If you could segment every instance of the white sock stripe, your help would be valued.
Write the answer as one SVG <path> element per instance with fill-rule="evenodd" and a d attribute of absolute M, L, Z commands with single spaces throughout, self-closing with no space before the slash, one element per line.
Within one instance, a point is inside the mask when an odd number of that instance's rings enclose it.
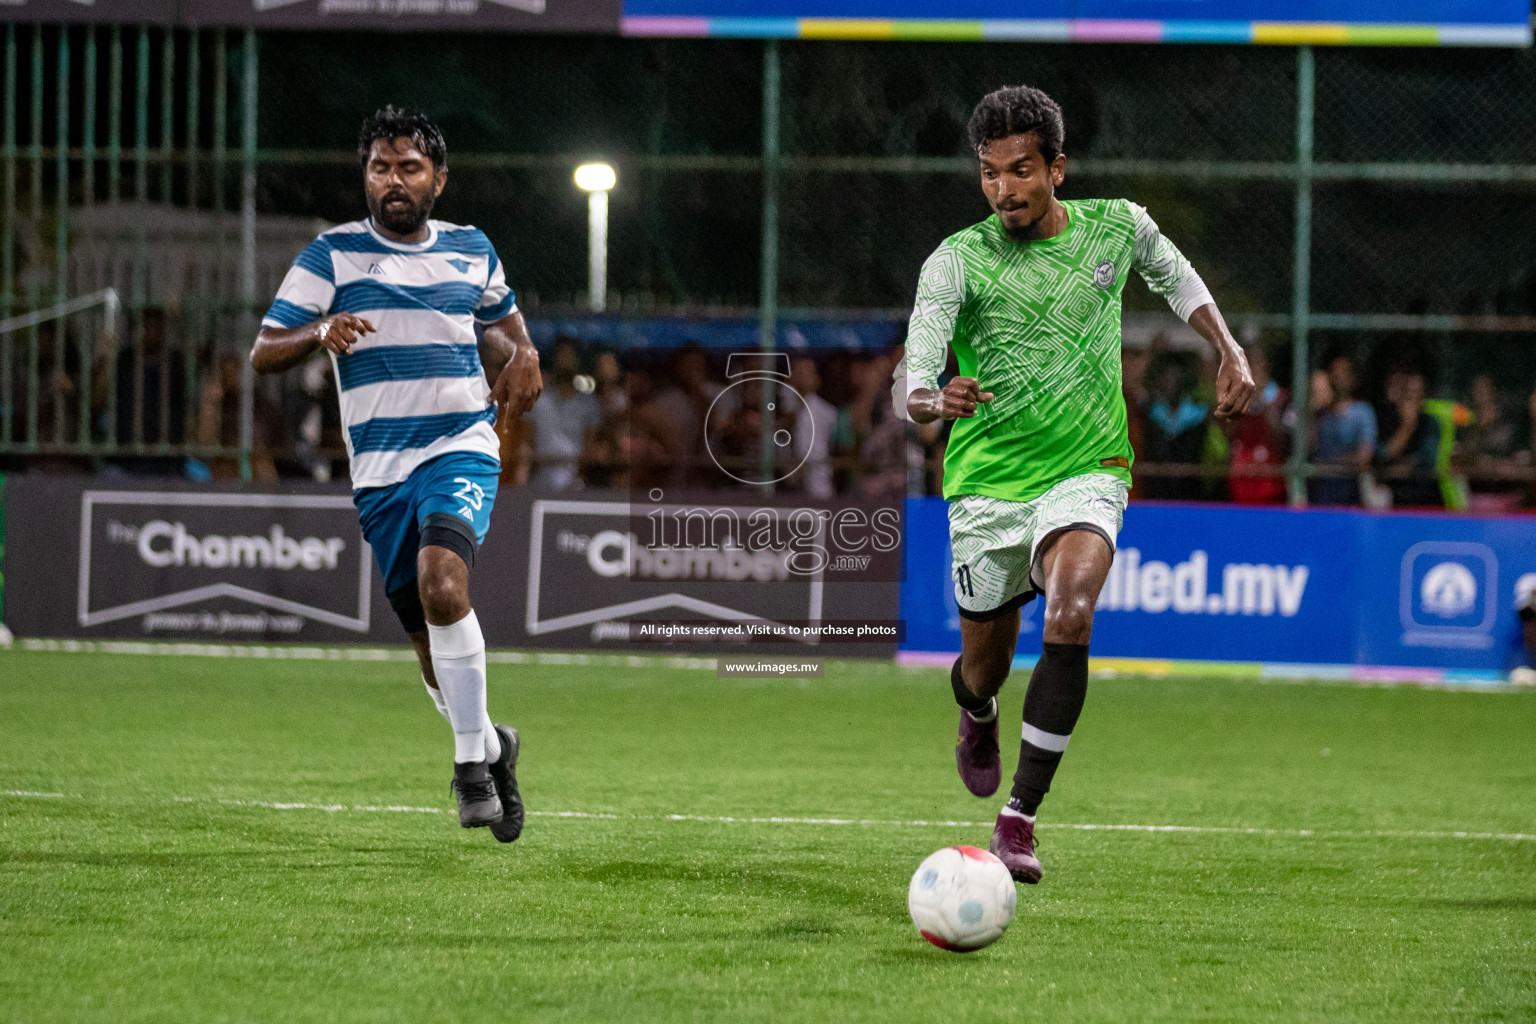
<path fill-rule="evenodd" d="M 443 717 L 450 721 L 446 701 L 440 689 L 433 687 L 426 682 L 425 677 L 422 677 L 423 684 L 436 708 Z"/>
<path fill-rule="evenodd" d="M 484 718 L 482 724 L 482 738 L 487 762 L 495 762 L 501 757 L 502 749 L 502 743 L 488 714 Z"/>
<path fill-rule="evenodd" d="M 987 708 L 981 713 L 966 712 L 975 721 L 981 724 L 988 724 L 996 719 L 998 712 L 998 705 L 995 697 L 989 699 Z"/>
<path fill-rule="evenodd" d="M 432 657 L 455 660 L 484 654 L 485 645 L 483 635 L 475 613 L 473 609 L 462 619 L 445 627 L 428 624 L 429 640 Z"/>
<path fill-rule="evenodd" d="M 1064 752 L 1068 745 L 1070 738 L 1070 734 L 1065 735 L 1050 733 L 1035 727 L 1026 722 L 1022 726 L 1022 739 L 1032 745 L 1045 750 L 1058 753 Z"/>

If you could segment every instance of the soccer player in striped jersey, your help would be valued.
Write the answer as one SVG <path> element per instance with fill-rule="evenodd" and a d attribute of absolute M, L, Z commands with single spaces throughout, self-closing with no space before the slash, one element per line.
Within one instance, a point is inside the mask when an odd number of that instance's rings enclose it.
<path fill-rule="evenodd" d="M 538 358 L 495 250 L 481 231 L 428 218 L 447 181 L 446 145 L 440 130 L 421 114 L 386 107 L 365 121 L 358 145 L 369 217 L 325 231 L 296 258 L 262 324 L 250 358 L 258 373 L 287 371 L 323 349 L 333 362 L 357 508 L 392 605 L 418 654 L 424 684 L 454 733 L 454 787 L 462 827 L 488 826 L 501 842 L 513 842 L 521 832 L 525 812 L 514 774 L 520 739 L 514 729 L 492 723 L 487 710 L 484 638 L 469 600 L 468 575 L 488 526 L 500 469 L 495 423 L 499 406 L 515 417 L 533 407 L 542 387 Z"/>
<path fill-rule="evenodd" d="M 897 413 L 919 423 L 954 420 L 943 466 L 963 648 L 950 676 L 961 715 L 956 759 L 963 782 L 975 796 L 992 796 L 1001 781 L 997 694 L 1009 673 L 1019 631 L 1020 607 L 1039 593 L 1045 594 L 1043 650 L 1025 693 L 1020 756 L 1009 799 L 996 820 L 991 847 L 1020 882 L 1039 882 L 1042 872 L 1034 836 L 1035 818 L 1084 704 L 1094 607 L 1110 567 L 1128 493 L 1132 460 L 1120 375 L 1120 296 L 1133 269 L 1219 354 L 1216 416 L 1245 412 L 1255 387 L 1247 363 L 1200 277 L 1142 208 L 1123 199 L 1059 201 L 1053 191 L 1065 179 L 1064 126 L 1059 105 L 1038 89 L 1014 86 L 984 96 L 968 122 L 968 141 L 978 157 L 981 187 L 995 215 L 945 240 L 923 265 L 903 362 L 897 369 L 893 395 Z M 937 382 L 952 346 L 960 373 L 940 388 Z"/>

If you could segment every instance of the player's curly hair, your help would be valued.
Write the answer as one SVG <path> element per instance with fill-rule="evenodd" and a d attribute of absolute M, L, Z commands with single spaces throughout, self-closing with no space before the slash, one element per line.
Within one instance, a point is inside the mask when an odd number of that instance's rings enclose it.
<path fill-rule="evenodd" d="M 1037 88 L 1029 86 L 1003 87 L 984 96 L 975 108 L 967 124 L 967 139 L 973 151 L 979 153 L 994 141 L 1014 135 L 1035 133 L 1039 150 L 1049 165 L 1063 150 L 1065 131 L 1061 108 L 1049 95 Z"/>
<path fill-rule="evenodd" d="M 374 141 L 407 138 L 433 163 L 434 169 L 446 168 L 446 143 L 440 128 L 419 111 L 387 105 L 375 112 L 363 122 L 359 137 L 358 155 L 365 167 Z"/>

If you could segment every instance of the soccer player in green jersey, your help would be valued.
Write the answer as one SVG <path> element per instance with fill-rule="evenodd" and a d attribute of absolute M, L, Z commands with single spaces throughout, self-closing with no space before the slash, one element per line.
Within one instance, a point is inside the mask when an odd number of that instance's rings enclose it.
<path fill-rule="evenodd" d="M 1036 884 L 1043 873 L 1035 852 L 1034 821 L 1084 704 L 1094 607 L 1107 575 L 1128 494 L 1132 461 L 1120 375 L 1121 290 L 1133 269 L 1219 353 L 1216 416 L 1245 411 L 1255 387 L 1245 359 L 1201 279 L 1141 207 L 1124 200 L 1057 200 L 1054 191 L 1065 179 L 1064 126 L 1060 107 L 1038 88 L 1010 86 L 983 97 L 968 123 L 968 141 L 979 159 L 980 185 L 995 215 L 946 239 L 923 265 L 903 364 L 897 368 L 893 396 L 898 413 L 918 423 L 954 420 L 943 467 L 963 649 L 951 672 L 954 695 L 962 710 L 956 757 L 962 781 L 977 797 L 995 794 L 1001 780 L 997 694 L 1009 673 L 1019 631 L 1020 607 L 1039 593 L 1045 594 L 1043 651 L 1026 690 L 1020 756 L 1009 800 L 997 819 L 990 846 L 1017 880 Z M 954 349 L 960 373 L 939 388 L 948 348 Z"/>

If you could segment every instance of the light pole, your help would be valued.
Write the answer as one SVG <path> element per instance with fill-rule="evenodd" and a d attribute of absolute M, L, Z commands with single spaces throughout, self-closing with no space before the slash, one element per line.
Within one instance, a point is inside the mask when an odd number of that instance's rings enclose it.
<path fill-rule="evenodd" d="M 603 312 L 605 308 L 608 222 L 608 193 L 616 186 L 616 172 L 612 166 L 602 163 L 591 163 L 577 167 L 574 176 L 576 185 L 588 193 L 589 216 L 589 306 L 593 312 Z"/>

